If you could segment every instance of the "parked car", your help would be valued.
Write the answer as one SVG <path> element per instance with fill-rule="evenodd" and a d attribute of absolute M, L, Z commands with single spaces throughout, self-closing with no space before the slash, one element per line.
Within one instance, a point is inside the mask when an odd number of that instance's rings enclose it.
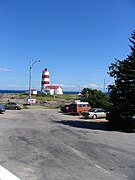
<path fill-rule="evenodd" d="M 69 105 L 65 105 L 61 107 L 60 110 L 60 111 L 65 113 L 69 112 Z"/>
<path fill-rule="evenodd" d="M 89 110 L 82 113 L 82 117 L 83 116 L 86 118 L 94 118 L 92 119 L 101 118 L 106 118 L 106 114 L 107 114 L 104 109 L 100 108 L 93 108 Z"/>
<path fill-rule="evenodd" d="M 0 106 L 0 113 L 4 113 L 5 111 L 5 107 L 1 105 Z"/>
<path fill-rule="evenodd" d="M 5 104 L 5 109 L 10 109 L 21 110 L 23 106 L 22 105 L 15 102 L 7 102 L 9 103 Z"/>
<path fill-rule="evenodd" d="M 72 102 L 69 107 L 69 110 L 68 110 L 70 114 L 81 114 L 85 111 L 89 111 L 87 110 L 91 109 L 91 107 L 89 103 L 87 102 L 83 102 L 79 100 Z"/>

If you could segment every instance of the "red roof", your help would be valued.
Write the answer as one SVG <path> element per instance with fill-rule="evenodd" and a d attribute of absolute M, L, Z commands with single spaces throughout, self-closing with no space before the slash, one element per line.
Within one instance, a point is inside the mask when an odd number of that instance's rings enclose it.
<path fill-rule="evenodd" d="M 51 86 L 46 86 L 50 89 L 58 89 L 59 87 L 63 88 L 61 86 L 55 85 L 57 86 L 53 85 L 49 85 Z"/>

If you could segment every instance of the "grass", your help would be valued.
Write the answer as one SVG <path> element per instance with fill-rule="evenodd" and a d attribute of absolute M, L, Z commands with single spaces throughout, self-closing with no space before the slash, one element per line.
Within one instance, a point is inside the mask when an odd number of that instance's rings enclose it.
<path fill-rule="evenodd" d="M 38 94 L 35 98 L 34 96 L 35 99 L 45 101 L 50 101 L 63 100 L 63 99 L 66 100 L 73 100 L 78 98 L 77 94 L 70 94 L 56 95 L 52 95 Z M 27 100 L 29 97 L 29 96 L 25 94 L 19 94 L 19 98 L 22 99 L 26 98 Z"/>
<path fill-rule="evenodd" d="M 34 97 L 35 96 L 30 97 L 33 99 L 36 99 L 36 104 L 33 105 L 36 106 L 41 106 L 39 107 L 43 106 L 45 108 L 59 108 L 63 105 L 67 103 L 71 103 L 74 100 L 78 99 L 78 98 L 77 94 L 70 94 L 56 95 L 52 95 L 38 94 L 38 95 Z M 1 98 L 0 99 L 0 104 L 3 104 L 4 105 L 7 101 L 9 99 L 12 101 L 18 102 L 22 104 L 23 104 L 25 109 L 30 108 L 27 104 L 29 97 L 29 95 L 27 94 L 2 94 Z"/>
<path fill-rule="evenodd" d="M 39 100 L 46 99 L 48 101 L 59 100 L 63 100 L 61 99 L 68 100 L 72 100 L 77 98 L 79 96 L 71 94 L 56 95 L 50 95 L 40 94 L 36 96 L 36 99 L 41 99 Z"/>
<path fill-rule="evenodd" d="M 65 104 L 70 103 L 74 100 L 78 99 L 78 98 L 77 94 L 70 94 L 56 95 L 52 95 L 38 94 L 38 95 L 34 97 L 35 96 L 30 97 L 33 99 L 37 99 L 36 100 L 37 103 L 32 105 L 35 106 L 36 109 L 36 105 L 37 106 L 50 109 L 58 109 Z M 25 103 L 26 102 L 28 101 L 26 100 L 29 99 L 29 95 L 23 94 L 19 94 L 18 100 L 19 99 L 23 102 L 25 99 Z M 33 107 L 29 107 L 27 104 L 28 103 L 26 103 L 26 105 L 27 106 L 23 108 L 35 108 Z"/>

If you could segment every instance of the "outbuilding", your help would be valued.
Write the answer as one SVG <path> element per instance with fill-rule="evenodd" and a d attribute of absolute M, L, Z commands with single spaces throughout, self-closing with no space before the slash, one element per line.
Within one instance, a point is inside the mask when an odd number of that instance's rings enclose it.
<path fill-rule="evenodd" d="M 31 89 L 31 95 L 33 96 L 37 96 L 37 90 L 35 89 Z M 26 93 L 24 94 L 29 94 L 29 90 L 28 90 L 24 92 Z"/>

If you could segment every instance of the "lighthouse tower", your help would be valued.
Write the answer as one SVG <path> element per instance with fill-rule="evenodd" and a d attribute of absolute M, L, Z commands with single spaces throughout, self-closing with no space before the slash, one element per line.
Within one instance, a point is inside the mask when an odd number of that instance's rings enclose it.
<path fill-rule="evenodd" d="M 42 76 L 41 89 L 42 93 L 43 92 L 45 87 L 49 85 L 50 85 L 50 81 L 49 72 L 47 68 L 46 68 L 45 69 L 44 68 L 42 72 Z"/>

